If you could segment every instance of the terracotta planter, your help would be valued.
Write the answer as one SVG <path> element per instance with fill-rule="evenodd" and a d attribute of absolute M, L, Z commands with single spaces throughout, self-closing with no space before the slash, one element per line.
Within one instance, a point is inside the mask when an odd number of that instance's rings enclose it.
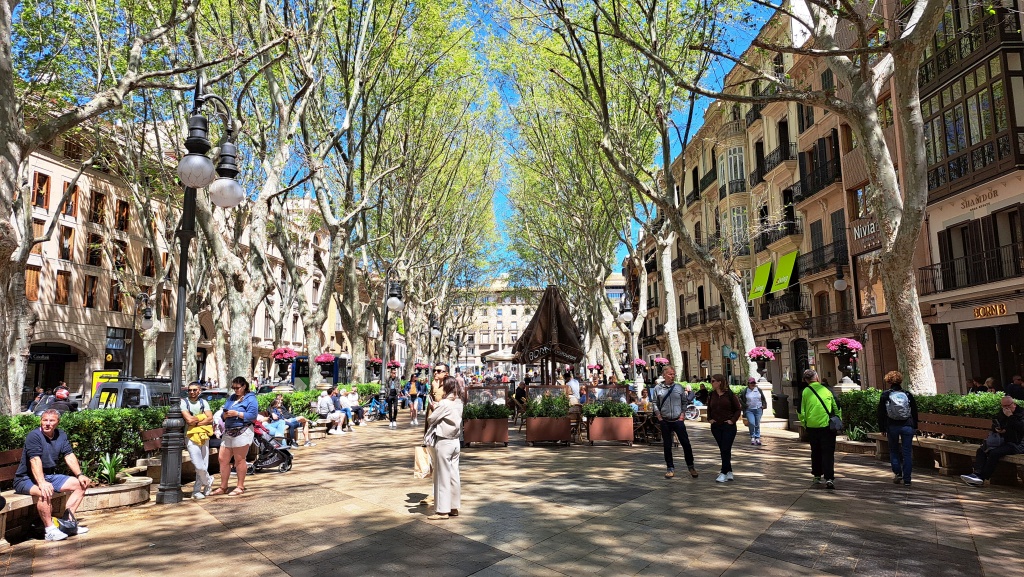
<path fill-rule="evenodd" d="M 588 424 L 588 439 L 592 446 L 594 441 L 623 441 L 631 446 L 634 436 L 633 421 L 633 417 L 593 417 Z"/>
<path fill-rule="evenodd" d="M 127 477 L 125 482 L 117 485 L 98 487 L 92 487 L 86 490 L 86 494 L 79 508 L 79 512 L 91 511 L 105 509 L 128 506 L 149 501 L 152 478 L 147 477 Z"/>
<path fill-rule="evenodd" d="M 469 419 L 464 421 L 464 440 L 467 446 L 473 443 L 501 443 L 505 446 L 508 446 L 508 419 Z"/>
<path fill-rule="evenodd" d="M 527 417 L 526 422 L 526 442 L 533 443 L 540 441 L 549 441 L 562 442 L 569 445 L 571 438 L 571 423 L 569 417 Z"/>

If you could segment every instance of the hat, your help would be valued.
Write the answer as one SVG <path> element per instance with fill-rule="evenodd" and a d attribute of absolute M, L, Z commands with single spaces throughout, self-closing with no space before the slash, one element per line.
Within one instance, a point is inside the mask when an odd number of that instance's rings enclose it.
<path fill-rule="evenodd" d="M 752 384 L 757 382 L 757 379 L 754 377 L 749 377 L 748 380 L 748 384 Z"/>
<path fill-rule="evenodd" d="M 65 400 L 69 397 L 69 393 L 68 389 L 64 388 L 58 388 L 54 394 L 57 399 L 61 400 Z"/>

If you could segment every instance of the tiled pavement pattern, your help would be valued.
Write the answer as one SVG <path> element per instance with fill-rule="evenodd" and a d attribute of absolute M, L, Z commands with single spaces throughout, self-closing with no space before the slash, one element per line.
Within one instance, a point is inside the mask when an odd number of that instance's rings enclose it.
<path fill-rule="evenodd" d="M 618 575 L 756 576 L 867 575 L 904 576 L 1019 575 L 1024 561 L 1024 489 L 999 487 L 975 489 L 932 474 L 917 474 L 910 490 L 891 484 L 888 466 L 865 456 L 838 454 L 838 489 L 833 493 L 810 484 L 809 451 L 788 432 L 768 431 L 762 448 L 746 445 L 741 431 L 734 450 L 735 482 L 716 484 L 718 453 L 706 425 L 690 425 L 700 478 L 665 479 L 660 446 L 528 446 L 514 429 L 509 447 L 472 447 L 462 455 L 463 501 L 460 517 L 438 522 L 425 521 L 428 510 L 417 503 L 431 490 L 429 482 L 411 476 L 412 448 L 419 436 L 404 417 L 402 429 L 390 430 L 385 423 L 356 428 L 354 433 L 322 439 L 316 447 L 296 451 L 295 468 L 287 474 L 268 473 L 249 478 L 246 496 L 214 498 L 172 506 L 149 505 L 83 516 L 91 533 L 58 543 L 28 541 L 0 550 L 0 576 L 40 576 L 309 577 L 323 575 L 503 576 Z"/>

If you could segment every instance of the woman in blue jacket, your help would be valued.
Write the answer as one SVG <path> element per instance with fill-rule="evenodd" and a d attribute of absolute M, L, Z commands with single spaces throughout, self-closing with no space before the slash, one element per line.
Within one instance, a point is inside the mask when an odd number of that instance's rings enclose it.
<path fill-rule="evenodd" d="M 254 438 L 253 424 L 257 418 L 258 406 L 256 395 L 251 392 L 249 384 L 244 377 L 238 376 L 232 380 L 231 387 L 234 392 L 224 404 L 222 416 L 225 429 L 218 455 L 219 459 L 221 480 L 220 487 L 212 492 L 211 495 L 220 495 L 226 493 L 231 496 L 240 496 L 245 492 L 244 482 L 247 470 L 246 457 Z M 237 484 L 235 489 L 228 493 L 228 489 L 232 459 L 234 459 Z"/>

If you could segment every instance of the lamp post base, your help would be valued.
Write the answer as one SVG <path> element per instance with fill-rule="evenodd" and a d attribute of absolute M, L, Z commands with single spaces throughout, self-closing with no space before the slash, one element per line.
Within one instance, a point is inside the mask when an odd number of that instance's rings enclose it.
<path fill-rule="evenodd" d="M 184 447 L 184 428 L 185 422 L 180 411 L 180 398 L 175 395 L 170 398 L 170 406 L 164 421 L 164 434 L 161 441 L 161 480 L 155 500 L 159 504 L 170 504 L 182 502 L 181 479 L 182 451 Z"/>

